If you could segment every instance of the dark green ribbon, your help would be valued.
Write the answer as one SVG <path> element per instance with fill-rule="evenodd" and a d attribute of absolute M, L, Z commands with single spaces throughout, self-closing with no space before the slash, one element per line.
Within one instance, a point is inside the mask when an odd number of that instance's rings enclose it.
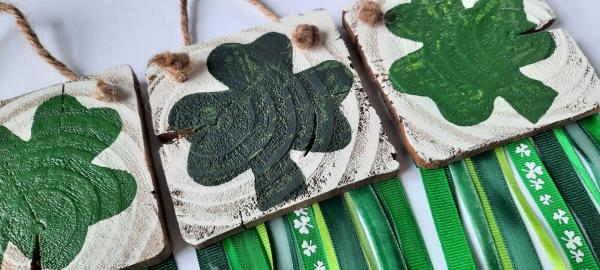
<path fill-rule="evenodd" d="M 177 270 L 177 266 L 174 258 L 172 254 L 169 258 L 157 265 L 147 268 L 149 270 Z"/>
<path fill-rule="evenodd" d="M 408 269 L 433 269 L 427 250 L 419 229 L 399 178 L 395 177 L 394 178 L 373 184 L 372 186 L 379 199 L 382 206 L 393 228 L 403 256 L 406 262 Z"/>
<path fill-rule="evenodd" d="M 486 196 L 489 201 L 493 214 L 511 258 L 514 268 L 519 269 L 542 269 L 536 252 L 525 225 L 514 202 L 495 154 L 493 151 L 489 151 L 472 158 L 473 164 Z"/>
<path fill-rule="evenodd" d="M 360 270 L 367 269 L 367 265 L 361 249 L 360 244 L 344 202 L 342 196 L 337 196 L 320 203 L 319 204 L 328 228 L 339 263 L 340 268 L 346 270 Z"/>
<path fill-rule="evenodd" d="M 584 185 L 580 180 L 576 172 L 562 148 L 553 132 L 545 132 L 532 137 L 540 155 L 542 160 L 559 190 L 565 201 L 575 216 L 588 239 L 592 250 L 596 255 L 600 254 L 600 216 L 593 202 L 589 196 Z"/>
<path fill-rule="evenodd" d="M 476 269 L 476 264 L 467 240 L 453 195 L 444 169 L 421 169 L 420 171 L 436 229 L 442 248 L 447 265 L 450 270 L 458 269 L 462 270 L 471 269 Z"/>
<path fill-rule="evenodd" d="M 222 243 L 220 242 L 210 246 L 206 248 L 196 250 L 198 260 L 200 269 L 221 269 L 226 270 L 230 269 L 230 268 L 226 253 Z"/>

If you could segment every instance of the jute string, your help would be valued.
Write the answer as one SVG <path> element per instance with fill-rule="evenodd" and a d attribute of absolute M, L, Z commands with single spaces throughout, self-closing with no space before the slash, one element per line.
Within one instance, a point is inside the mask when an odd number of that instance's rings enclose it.
<path fill-rule="evenodd" d="M 58 60 L 49 52 L 44 47 L 41 43 L 37 35 L 34 31 L 24 15 L 18 8 L 11 4 L 3 2 L 0 2 L 0 10 L 9 14 L 15 17 L 17 26 L 19 27 L 21 33 L 41 58 L 51 65 L 69 80 L 76 80 L 80 77 L 76 73 L 65 65 L 65 64 Z M 104 101 L 112 101 L 118 98 L 118 92 L 109 84 L 97 78 L 96 91 L 96 99 Z"/>

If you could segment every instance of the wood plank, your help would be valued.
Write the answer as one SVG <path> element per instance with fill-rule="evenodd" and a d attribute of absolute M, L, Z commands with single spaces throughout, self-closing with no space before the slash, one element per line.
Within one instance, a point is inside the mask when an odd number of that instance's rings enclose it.
<path fill-rule="evenodd" d="M 162 145 L 160 152 L 164 173 L 173 201 L 181 233 L 185 241 L 196 246 L 204 246 L 217 241 L 239 230 L 244 226 L 251 226 L 285 213 L 396 172 L 398 165 L 393 156 L 395 151 L 383 131 L 379 117 L 371 105 L 356 73 L 351 66 L 347 49 L 330 15 L 321 10 L 284 18 L 280 22 L 261 26 L 208 42 L 187 47 L 180 50 L 189 54 L 193 65 L 190 79 L 182 84 L 174 81 L 158 66 L 150 65 L 148 69 L 149 95 L 154 130 L 157 135 L 178 133 L 184 136 L 173 138 Z M 290 44 L 291 34 L 296 26 L 302 23 L 315 24 L 320 30 L 322 44 L 315 48 L 304 50 Z M 270 173 L 281 169 L 280 165 L 286 168 L 282 174 Z M 238 153 L 245 152 L 255 153 L 249 157 Z M 225 124 L 231 128 L 220 130 Z M 271 106 L 270 98 L 277 100 Z"/>
<path fill-rule="evenodd" d="M 557 95 L 539 119 L 535 117 L 526 118 L 523 113 L 516 110 L 540 109 L 541 98 L 534 99 L 530 96 L 522 97 L 520 108 L 513 100 L 509 103 L 503 95 L 494 98 L 492 114 L 483 121 L 466 124 L 454 123 L 441 113 L 440 104 L 427 96 L 406 93 L 406 91 L 428 91 L 421 87 L 410 87 L 401 92 L 393 85 L 393 79 L 390 75 L 390 69 L 394 63 L 428 48 L 421 42 L 397 35 L 391 32 L 384 22 L 372 27 L 358 19 L 359 0 L 355 5 L 345 10 L 343 18 L 345 27 L 355 43 L 373 79 L 378 85 L 400 129 L 404 144 L 416 162 L 423 167 L 439 167 L 460 159 L 477 154 L 514 140 L 526 137 L 581 118 L 597 112 L 600 107 L 600 81 L 594 70 L 576 43 L 564 29 L 555 29 L 548 32 L 555 46 L 554 51 L 547 58 L 521 67 L 512 73 L 520 72 L 523 80 L 530 80 L 530 84 L 541 82 L 546 89 Z M 549 25 L 556 17 L 545 0 L 524 0 L 523 4 L 526 20 L 532 23 L 533 31 L 539 31 Z M 411 2 L 404 0 L 382 0 L 378 2 L 384 14 L 396 7 Z M 468 80 L 472 79 L 464 67 L 451 65 L 456 76 Z M 472 80 L 489 83 L 496 81 L 487 72 Z M 472 8 L 478 1 L 471 0 L 463 0 L 464 8 Z M 517 96 L 519 91 L 530 91 L 531 87 L 527 86 L 506 93 Z M 455 63 L 457 55 L 447 55 L 446 61 Z M 520 3 L 506 0 L 495 3 L 515 5 Z M 516 84 L 515 80 L 495 85 L 502 86 Z M 435 80 L 434 76 L 428 76 L 419 81 Z M 448 87 L 437 87 L 437 91 L 446 91 Z M 418 21 L 420 18 L 406 18 L 410 21 Z M 478 117 L 480 112 L 476 111 L 473 116 Z M 532 53 L 541 48 L 533 47 Z M 471 59 L 476 66 L 478 59 Z M 500 65 L 501 59 L 493 65 Z M 529 107 L 522 104 L 529 101 Z M 453 44 L 460 47 L 466 44 Z M 467 120 L 466 116 L 458 119 Z"/>
<path fill-rule="evenodd" d="M 142 267 L 156 264 L 170 255 L 170 248 L 153 178 L 148 148 L 144 135 L 135 75 L 129 66 L 120 66 L 95 75 L 51 87 L 0 102 L 0 148 L 4 156 L 0 170 L 0 189 L 4 194 L 0 204 L 9 208 L 0 208 L 0 246 L 6 243 L 1 262 L 1 269 L 31 269 L 32 258 L 37 258 L 43 268 L 62 269 L 116 269 L 128 267 Z M 95 100 L 96 82 L 95 78 L 101 78 L 117 87 L 122 99 L 109 103 Z"/>

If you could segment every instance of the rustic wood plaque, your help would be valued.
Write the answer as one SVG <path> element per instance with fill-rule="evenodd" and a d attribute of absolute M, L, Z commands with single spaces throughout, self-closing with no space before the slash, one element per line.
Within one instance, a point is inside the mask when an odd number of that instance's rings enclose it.
<path fill-rule="evenodd" d="M 129 66 L 120 66 L 96 75 L 54 86 L 0 102 L 0 207 L 0 269 L 32 269 L 32 265 L 47 269 L 116 269 L 128 267 L 139 268 L 155 264 L 163 260 L 170 252 L 165 226 L 157 197 L 149 160 L 149 151 L 144 135 L 135 76 Z M 109 103 L 95 100 L 96 77 L 110 83 L 120 92 L 120 99 Z"/>
<path fill-rule="evenodd" d="M 284 18 L 277 22 L 183 49 L 191 58 L 191 69 L 188 82 L 177 83 L 160 66 L 150 65 L 148 71 L 150 105 L 152 109 L 154 132 L 164 141 L 159 153 L 174 205 L 181 233 L 187 242 L 197 246 L 212 243 L 246 226 L 250 226 L 341 192 L 361 183 L 368 183 L 395 173 L 398 165 L 393 156 L 394 150 L 383 131 L 379 117 L 371 105 L 349 60 L 349 53 L 330 15 L 324 11 L 313 11 L 302 15 Z M 313 24 L 319 28 L 321 45 L 310 49 L 300 49 L 290 42 L 292 31 L 298 24 Z"/>
<path fill-rule="evenodd" d="M 360 1 L 344 11 L 344 25 L 356 45 L 374 80 L 379 86 L 400 128 L 405 146 L 421 167 L 438 167 L 492 148 L 581 118 L 598 111 L 600 103 L 600 82 L 593 68 L 573 39 L 564 29 L 544 30 L 556 19 L 546 0 L 444 0 L 440 1 L 422 0 L 382 0 L 376 2 L 385 16 L 374 27 L 359 19 Z"/>

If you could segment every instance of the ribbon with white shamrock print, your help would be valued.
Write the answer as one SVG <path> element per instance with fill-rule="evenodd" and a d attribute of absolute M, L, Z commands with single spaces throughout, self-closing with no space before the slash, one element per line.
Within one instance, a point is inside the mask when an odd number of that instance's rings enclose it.
<path fill-rule="evenodd" d="M 573 215 L 579 221 L 582 231 L 587 237 L 590 249 L 596 254 L 600 254 L 600 214 L 591 198 L 590 198 L 584 185 L 581 181 L 576 171 L 561 147 L 559 142 L 553 131 L 539 134 L 533 137 L 534 146 L 538 148 L 538 153 L 548 172 Z"/>
<path fill-rule="evenodd" d="M 444 169 L 420 169 L 422 178 L 435 226 L 442 248 L 447 266 L 449 270 L 459 269 L 463 270 L 468 269 L 476 269 L 476 264 L 465 233 L 450 186 L 448 178 Z"/>
<path fill-rule="evenodd" d="M 327 259 L 325 247 L 323 243 L 322 237 L 319 231 L 327 228 L 319 228 L 315 217 L 315 213 L 312 207 L 307 207 L 295 211 L 287 215 L 287 220 L 291 228 L 292 234 L 296 245 L 297 255 L 300 259 L 302 269 L 307 269 L 322 270 L 333 269 Z"/>
<path fill-rule="evenodd" d="M 569 261 L 574 269 L 598 269 L 589 247 L 584 238 L 572 214 L 558 189 L 539 156 L 530 139 L 525 139 L 510 144 L 504 147 L 529 193 L 549 225 L 555 237 L 560 243 L 561 248 L 569 259 Z"/>

